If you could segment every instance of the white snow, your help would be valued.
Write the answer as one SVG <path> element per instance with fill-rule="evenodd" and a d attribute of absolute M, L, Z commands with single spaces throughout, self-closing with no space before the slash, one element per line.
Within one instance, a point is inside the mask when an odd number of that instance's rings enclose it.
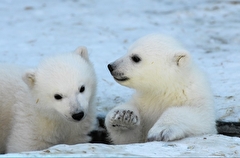
<path fill-rule="evenodd" d="M 202 157 L 210 156 L 221 157 L 236 157 L 240 155 L 240 139 L 230 138 L 225 136 L 219 135 L 215 135 L 213 136 L 203 136 L 191 138 L 187 138 L 182 140 L 171 142 L 154 142 L 138 144 L 120 145 L 91 144 L 79 144 L 70 146 L 68 145 L 58 145 L 45 150 L 25 153 L 19 154 L 8 154 L 3 156 L 10 157 L 15 157 L 19 156 L 28 157 L 41 157 L 45 156 L 50 157 L 108 157 L 155 157 Z"/>
<path fill-rule="evenodd" d="M 107 64 L 126 53 L 127 48 L 137 39 L 149 33 L 158 32 L 171 35 L 177 38 L 181 41 L 192 54 L 196 61 L 209 76 L 215 98 L 217 119 L 225 121 L 235 121 L 240 122 L 240 22 L 239 14 L 240 12 L 240 1 L 236 0 L 195 0 L 191 1 L 187 0 L 170 1 L 170 0 L 97 0 L 43 0 L 39 1 L 25 0 L 1 0 L 0 7 L 0 62 L 19 64 L 30 66 L 36 66 L 41 59 L 53 54 L 72 51 L 76 48 L 81 45 L 87 46 L 91 59 L 94 63 L 98 78 L 97 107 L 99 113 L 105 113 L 113 107 L 128 100 L 133 91 L 116 83 L 112 78 L 107 69 Z M 14 155 L 27 157 L 38 156 L 64 156 L 106 156 L 211 156 L 240 156 L 240 138 L 217 135 L 208 136 L 206 135 L 167 143 L 165 142 L 156 142 L 140 144 L 122 145 L 84 144 L 74 145 L 73 146 L 63 145 L 56 146 L 48 150 Z M 11 153 L 0 157 L 12 156 Z"/>

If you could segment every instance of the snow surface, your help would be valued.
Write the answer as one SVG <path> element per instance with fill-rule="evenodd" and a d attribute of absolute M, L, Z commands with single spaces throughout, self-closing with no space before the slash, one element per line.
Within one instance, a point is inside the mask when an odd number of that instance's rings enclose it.
<path fill-rule="evenodd" d="M 124 54 L 129 46 L 137 39 L 147 34 L 157 32 L 174 36 L 183 43 L 192 54 L 196 61 L 208 75 L 211 82 L 215 99 L 217 119 L 225 121 L 233 121 L 240 122 L 240 19 L 239 15 L 240 11 L 240 1 L 236 0 L 180 0 L 176 1 L 166 0 L 90 0 L 86 1 L 82 0 L 43 0 L 39 1 L 25 0 L 1 0 L 0 7 L 0 62 L 19 64 L 30 66 L 36 66 L 42 58 L 46 57 L 53 54 L 72 51 L 79 46 L 83 45 L 87 47 L 97 73 L 98 78 L 97 107 L 99 113 L 106 114 L 111 108 L 128 100 L 133 91 L 116 83 L 112 78 L 107 69 L 107 64 L 113 61 Z M 129 145 L 124 145 L 82 144 L 72 146 L 62 145 L 40 152 L 13 155 L 16 156 L 52 156 L 59 154 L 58 156 L 65 156 L 72 153 L 78 156 L 92 156 L 96 154 L 100 156 L 197 156 L 240 156 L 240 139 L 217 135 L 210 136 L 201 136 L 168 143 L 164 142 L 157 142 Z M 0 155 L 0 157 L 11 156 L 11 155 Z"/>
<path fill-rule="evenodd" d="M 45 150 L 25 153 L 20 154 L 8 154 L 3 156 L 8 157 L 18 157 L 16 156 L 31 157 L 35 156 L 37 157 L 41 157 L 45 156 L 50 157 L 94 157 L 98 156 L 99 157 L 160 157 L 204 157 L 209 156 L 214 157 L 239 157 L 240 153 L 240 139 L 233 138 L 225 136 L 219 135 L 210 136 L 206 135 L 207 136 L 203 136 L 191 138 L 187 138 L 182 140 L 171 142 L 154 142 L 138 144 L 120 145 L 91 144 L 79 144 L 70 146 L 68 145 L 58 145 Z"/>

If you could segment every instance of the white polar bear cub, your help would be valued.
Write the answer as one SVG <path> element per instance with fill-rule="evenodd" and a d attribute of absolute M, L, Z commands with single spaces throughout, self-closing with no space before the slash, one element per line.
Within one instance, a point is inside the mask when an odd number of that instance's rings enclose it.
<path fill-rule="evenodd" d="M 137 91 L 129 102 L 114 108 L 107 114 L 105 123 L 110 137 L 114 144 L 124 144 L 151 141 L 170 141 L 183 138 L 189 136 L 216 133 L 214 105 L 212 95 L 208 84 L 203 74 L 193 62 L 190 55 L 177 41 L 170 37 L 158 34 L 152 34 L 144 37 L 135 42 L 129 49 L 127 54 L 114 62 L 108 65 L 108 68 L 115 80 L 122 85 L 135 89 Z"/>
<path fill-rule="evenodd" d="M 0 142 L 1 152 L 19 152 L 26 151 L 41 150 L 57 144 L 73 144 L 89 142 L 90 140 L 89 133 L 94 127 L 96 122 L 95 109 L 93 104 L 96 90 L 96 78 L 94 69 L 88 57 L 88 53 L 86 47 L 79 47 L 75 52 L 58 55 L 45 59 L 36 69 L 26 71 L 22 77 L 22 70 L 12 66 L 1 65 L 0 70 L 1 73 L 0 80 L 1 87 L 0 92 L 0 115 L 1 135 Z"/>

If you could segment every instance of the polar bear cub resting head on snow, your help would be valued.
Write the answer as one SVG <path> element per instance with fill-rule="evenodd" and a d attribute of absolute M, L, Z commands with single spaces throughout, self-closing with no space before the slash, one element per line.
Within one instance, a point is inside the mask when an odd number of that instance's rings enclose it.
<path fill-rule="evenodd" d="M 1 148 L 1 152 L 17 152 L 37 150 L 41 150 L 57 144 L 73 144 L 89 142 L 90 141 L 89 132 L 93 130 L 96 121 L 95 108 L 93 104 L 96 88 L 96 81 L 95 72 L 91 63 L 88 57 L 88 53 L 86 47 L 80 47 L 74 51 L 76 52 L 57 55 L 46 59 L 35 69 L 27 70 L 22 77 L 21 69 L 11 67 L 11 69 L 1 64 L 0 70 L 1 74 L 0 81 L 1 85 L 0 94 L 0 115 L 1 134 L 3 133 L 4 138 L 0 138 Z"/>
<path fill-rule="evenodd" d="M 129 102 L 114 108 L 107 114 L 105 123 L 111 139 L 115 144 L 123 144 L 150 141 L 170 141 L 183 138 L 189 136 L 212 133 L 216 133 L 214 110 L 212 95 L 205 77 L 192 60 L 190 54 L 184 49 L 182 45 L 172 38 L 167 36 L 156 34 L 150 34 L 136 41 L 130 48 L 127 54 L 107 66 L 115 80 L 122 85 L 135 89 L 137 91 Z"/>

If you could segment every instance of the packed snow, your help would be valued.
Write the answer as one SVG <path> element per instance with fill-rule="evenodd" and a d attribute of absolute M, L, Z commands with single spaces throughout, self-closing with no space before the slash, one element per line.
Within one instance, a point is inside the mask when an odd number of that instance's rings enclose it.
<path fill-rule="evenodd" d="M 209 156 L 214 157 L 238 157 L 240 154 L 240 138 L 236 139 L 232 137 L 230 137 L 219 135 L 215 135 L 211 136 L 207 135 L 203 136 L 191 138 L 187 138 L 182 140 L 171 142 L 152 142 L 139 144 L 119 145 L 92 144 L 79 144 L 70 146 L 68 145 L 58 145 L 45 150 L 34 152 L 30 152 L 19 154 L 8 154 L 2 156 L 9 157 L 16 157 L 20 156 L 27 157 L 46 157 L 44 156 L 51 157 L 111 157 L 204 157 Z"/>
<path fill-rule="evenodd" d="M 25 0 L 13 1 L 15 0 L 1 0 L 0 7 L 0 62 L 25 65 L 32 67 L 36 66 L 40 60 L 50 55 L 60 53 L 73 51 L 77 47 L 82 45 L 87 47 L 89 51 L 91 60 L 94 64 L 98 79 L 97 102 L 97 109 L 99 114 L 105 114 L 112 108 L 126 101 L 130 98 L 132 90 L 117 84 L 113 79 L 107 69 L 107 64 L 113 61 L 126 53 L 128 47 L 137 39 L 147 34 L 156 32 L 171 35 L 181 41 L 192 54 L 199 66 L 208 74 L 212 87 L 215 99 L 216 111 L 216 116 L 218 120 L 235 122 L 240 122 L 240 20 L 239 16 L 240 10 L 240 1 L 234 0 L 196 0 L 192 1 L 186 0 L 171 1 L 167 0 L 117 0 L 113 1 L 109 0 L 90 0 L 86 1 L 82 0 L 43 0 L 39 1 Z M 219 156 L 240 157 L 240 138 L 217 135 L 207 135 L 205 136 L 194 137 L 172 142 L 155 142 L 139 144 L 119 145 L 92 144 L 60 145 L 42 151 L 13 154 L 0 155 L 0 157 L 13 156 L 33 157 L 34 156 L 79 156 L 88 157 L 97 156 L 150 156 Z"/>

